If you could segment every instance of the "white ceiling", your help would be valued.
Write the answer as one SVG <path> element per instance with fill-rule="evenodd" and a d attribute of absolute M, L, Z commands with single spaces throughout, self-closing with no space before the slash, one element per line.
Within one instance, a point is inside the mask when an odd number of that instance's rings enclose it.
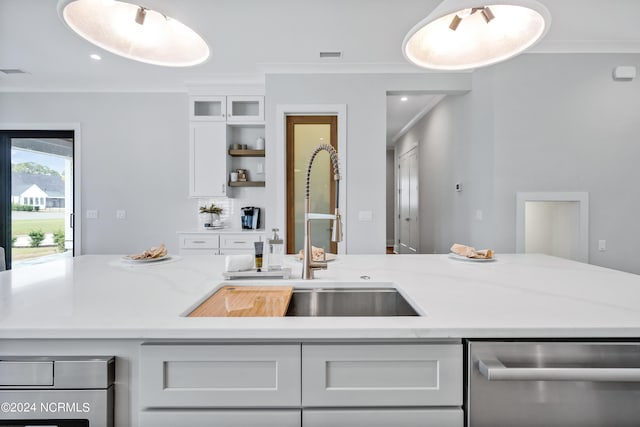
<path fill-rule="evenodd" d="M 89 44 L 66 28 L 57 15 L 57 0 L 0 0 L 0 69 L 23 69 L 27 74 L 0 75 L 0 91 L 74 91 L 101 90 L 184 91 L 186 84 L 262 82 L 265 73 L 282 72 L 426 72 L 405 62 L 400 49 L 403 38 L 410 28 L 429 13 L 440 0 L 138 0 L 141 5 L 161 11 L 192 27 L 210 44 L 212 56 L 206 63 L 190 68 L 166 68 L 136 62 L 113 55 Z M 551 28 L 545 39 L 534 48 L 533 52 L 640 52 L 640 0 L 545 0 L 553 19 Z M 343 51 L 343 59 L 320 60 L 319 51 Z M 102 54 L 102 61 L 91 60 L 88 55 L 95 52 Z M 391 116 L 395 129 L 401 128 Z M 410 117 L 396 118 L 407 122 Z"/>
<path fill-rule="evenodd" d="M 408 129 L 412 125 L 421 118 L 445 96 L 440 95 L 413 93 L 400 94 L 402 95 L 392 94 L 387 94 L 387 146 L 392 147 L 398 138 L 404 134 Z"/>

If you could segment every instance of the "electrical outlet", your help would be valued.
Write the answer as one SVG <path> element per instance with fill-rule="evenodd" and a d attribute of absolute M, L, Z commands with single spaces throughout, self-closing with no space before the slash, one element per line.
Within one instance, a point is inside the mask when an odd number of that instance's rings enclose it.
<path fill-rule="evenodd" d="M 116 213 L 116 219 L 122 220 L 126 219 L 126 211 L 124 210 L 117 210 Z"/>

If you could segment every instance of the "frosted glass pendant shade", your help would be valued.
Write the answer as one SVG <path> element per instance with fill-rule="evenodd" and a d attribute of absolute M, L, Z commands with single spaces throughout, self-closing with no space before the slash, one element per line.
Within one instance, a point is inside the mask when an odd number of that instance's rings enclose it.
<path fill-rule="evenodd" d="M 209 47 L 201 37 L 186 25 L 159 12 L 129 3 L 113 0 L 60 0 L 58 4 L 58 12 L 65 23 L 75 32 L 90 42 L 112 53 L 134 60 L 156 65 L 181 67 L 197 65 L 209 58 Z"/>
<path fill-rule="evenodd" d="M 402 48 L 405 58 L 416 65 L 426 68 L 446 70 L 460 70 L 477 68 L 502 61 L 521 53 L 539 41 L 549 29 L 551 18 L 549 11 L 541 4 L 533 0 L 488 0 L 489 4 L 475 0 L 444 0 L 433 12 L 411 29 L 404 39 Z"/>

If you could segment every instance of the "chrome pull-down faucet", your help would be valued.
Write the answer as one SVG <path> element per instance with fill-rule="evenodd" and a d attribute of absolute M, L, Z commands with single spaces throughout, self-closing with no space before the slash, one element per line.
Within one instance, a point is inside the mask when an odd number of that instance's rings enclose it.
<path fill-rule="evenodd" d="M 340 178 L 337 152 L 331 145 L 325 144 L 321 144 L 316 147 L 312 153 L 309 160 L 306 173 L 306 177 L 304 215 L 305 226 L 304 243 L 304 259 L 302 275 L 303 279 L 313 279 L 313 270 L 327 268 L 326 262 L 314 262 L 312 258 L 311 229 L 311 220 L 324 219 L 328 219 L 333 220 L 333 227 L 331 241 L 338 242 L 342 241 L 342 228 L 341 217 L 339 209 L 339 184 Z M 333 172 L 333 178 L 335 185 L 335 210 L 334 214 L 310 213 L 310 178 L 312 166 L 316 156 L 320 151 L 326 151 L 329 153 Z"/>

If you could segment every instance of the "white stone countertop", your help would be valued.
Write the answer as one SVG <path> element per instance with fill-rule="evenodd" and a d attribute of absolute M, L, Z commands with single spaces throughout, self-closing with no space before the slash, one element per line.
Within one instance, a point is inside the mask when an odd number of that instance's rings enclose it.
<path fill-rule="evenodd" d="M 0 338 L 37 339 L 74 338 L 83 339 L 270 339 L 274 340 L 357 339 L 559 338 L 640 337 L 640 276 L 543 255 L 498 254 L 496 262 L 476 263 L 456 260 L 444 255 L 358 255 L 340 256 L 312 281 L 299 281 L 300 263 L 288 256 L 289 266 L 295 269 L 295 280 L 232 281 L 233 284 L 319 286 L 336 281 L 358 286 L 372 286 L 391 281 L 424 316 L 417 317 L 355 318 L 343 317 L 227 318 L 189 318 L 181 316 L 223 284 L 224 256 L 175 256 L 170 260 L 142 266 L 132 266 L 124 263 L 119 255 L 89 255 L 0 273 Z"/>

